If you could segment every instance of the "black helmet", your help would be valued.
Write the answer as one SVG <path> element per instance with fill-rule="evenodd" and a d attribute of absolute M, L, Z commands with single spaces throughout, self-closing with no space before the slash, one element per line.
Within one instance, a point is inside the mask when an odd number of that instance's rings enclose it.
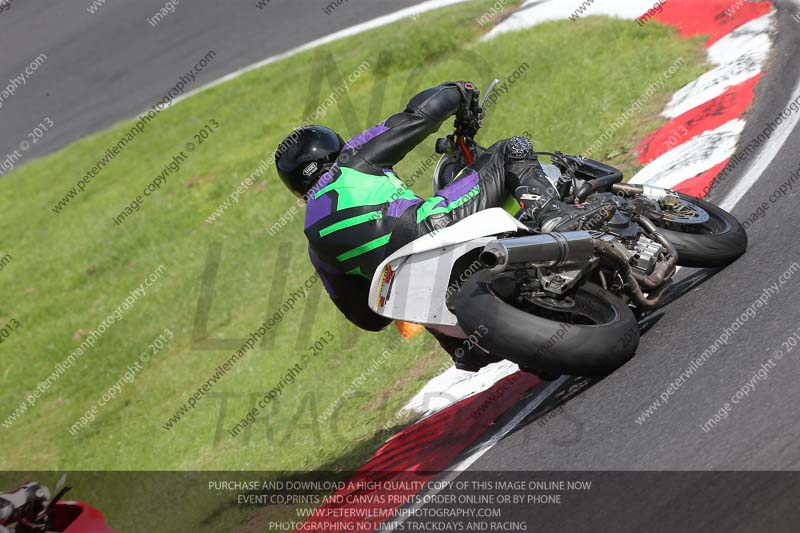
<path fill-rule="evenodd" d="M 296 129 L 279 145 L 275 153 L 277 171 L 284 184 L 297 195 L 301 196 L 306 193 L 325 170 L 326 166 L 335 162 L 345 143 L 341 137 L 334 131 L 324 126 L 311 125 Z"/>

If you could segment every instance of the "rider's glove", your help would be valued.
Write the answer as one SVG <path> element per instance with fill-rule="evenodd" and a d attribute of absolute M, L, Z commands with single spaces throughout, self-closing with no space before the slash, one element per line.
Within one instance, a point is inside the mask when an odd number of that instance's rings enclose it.
<path fill-rule="evenodd" d="M 480 106 L 479 91 L 475 85 L 467 81 L 459 81 L 455 83 L 462 95 L 463 99 L 463 104 L 460 110 L 456 113 L 455 128 L 459 135 L 471 137 L 475 135 L 480 128 L 484 115 L 483 109 Z"/>
<path fill-rule="evenodd" d="M 482 113 L 477 113 L 467 110 L 457 114 L 454 126 L 457 134 L 466 137 L 474 137 L 477 133 L 481 126 L 482 120 Z"/>
<path fill-rule="evenodd" d="M 469 110 L 476 111 L 479 107 L 479 90 L 474 84 L 468 81 L 461 80 L 454 83 L 461 93 L 463 98 L 464 103 L 463 108 Z"/>

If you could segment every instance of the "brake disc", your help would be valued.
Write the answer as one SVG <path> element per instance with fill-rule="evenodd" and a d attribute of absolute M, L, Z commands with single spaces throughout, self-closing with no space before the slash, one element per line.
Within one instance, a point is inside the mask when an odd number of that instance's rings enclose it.
<path fill-rule="evenodd" d="M 687 225 L 693 225 L 702 224 L 710 220 L 710 215 L 704 209 L 685 200 L 681 199 L 676 205 L 666 208 L 662 208 L 662 217 L 664 221 L 672 223 Z"/>

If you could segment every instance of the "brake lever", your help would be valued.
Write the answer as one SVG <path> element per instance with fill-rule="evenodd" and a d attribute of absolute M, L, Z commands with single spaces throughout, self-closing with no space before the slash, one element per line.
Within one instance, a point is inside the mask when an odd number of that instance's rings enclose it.
<path fill-rule="evenodd" d="M 479 104 L 482 109 L 485 108 L 486 101 L 487 101 L 489 96 L 499 82 L 499 79 L 495 78 L 491 83 L 488 88 L 485 92 Z"/>

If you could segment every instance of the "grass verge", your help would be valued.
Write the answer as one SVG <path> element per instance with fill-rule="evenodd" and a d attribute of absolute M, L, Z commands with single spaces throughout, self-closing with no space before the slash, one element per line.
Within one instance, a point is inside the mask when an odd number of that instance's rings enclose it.
<path fill-rule="evenodd" d="M 343 40 L 263 68 L 192 97 L 164 111 L 57 215 L 50 209 L 133 124 L 127 121 L 22 167 L 0 181 L 2 251 L 14 257 L 0 273 L 0 327 L 15 318 L 19 325 L 0 347 L 0 422 L 4 419 L 161 264 L 165 273 L 9 428 L 0 425 L 4 447 L 0 468 L 79 470 L 353 470 L 389 434 L 384 425 L 408 397 L 449 360 L 427 335 L 398 346 L 324 422 L 321 416 L 399 336 L 393 328 L 379 334 L 363 333 L 344 321 L 316 283 L 272 331 L 268 347 L 259 343 L 168 431 L 164 424 L 258 326 L 314 273 L 306 257 L 301 208 L 292 213 L 293 198 L 279 184 L 270 157 L 278 141 L 322 104 L 326 115 L 318 120 L 350 136 L 402 108 L 415 91 L 451 79 L 470 79 L 485 88 L 494 76 L 504 80 L 528 65 L 493 107 L 480 138 L 484 144 L 529 130 L 538 148 L 582 154 L 681 56 L 686 63 L 592 156 L 612 162 L 623 161 L 630 174 L 633 144 L 660 123 L 658 112 L 672 93 L 705 70 L 702 42 L 678 38 L 670 28 L 602 18 L 549 23 L 487 42 L 478 41 L 487 30 L 476 22 L 495 2 L 483 0 L 448 8 Z M 234 439 L 226 432 L 306 354 L 313 354 L 316 339 L 333 338 L 284 391 L 259 422 Z M 166 327 L 175 335 L 75 437 L 67 431 L 130 367 Z M 433 138 L 413 151 L 397 168 L 420 195 L 429 195 Z M 83 485 L 83 494 L 121 524 L 132 523 L 137 501 L 118 502 Z M 113 220 L 183 151 L 180 167 L 119 226 Z M 206 220 L 258 166 L 256 181 L 211 224 Z M 369 65 L 344 93 L 334 89 L 366 61 Z M 266 230 L 282 219 L 287 223 L 272 235 Z"/>

